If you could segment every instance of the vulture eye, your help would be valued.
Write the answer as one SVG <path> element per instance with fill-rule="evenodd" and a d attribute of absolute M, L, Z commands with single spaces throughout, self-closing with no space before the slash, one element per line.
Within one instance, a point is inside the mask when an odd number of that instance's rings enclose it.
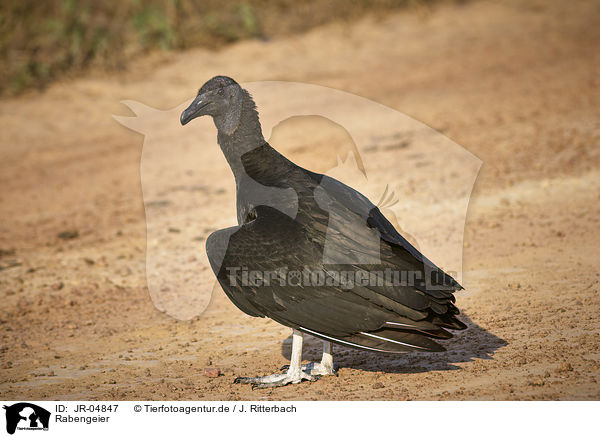
<path fill-rule="evenodd" d="M 219 95 L 223 95 L 224 91 L 225 90 L 221 87 L 218 88 L 218 93 Z"/>

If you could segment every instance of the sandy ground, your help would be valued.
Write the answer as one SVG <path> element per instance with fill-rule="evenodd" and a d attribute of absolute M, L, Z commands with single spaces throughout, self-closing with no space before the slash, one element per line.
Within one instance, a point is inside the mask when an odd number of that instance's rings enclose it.
<path fill-rule="evenodd" d="M 58 84 L 43 93 L 0 102 L 0 293 L 3 302 L 0 312 L 0 397 L 10 399 L 337 400 L 600 399 L 600 262 L 600 50 L 600 4 L 592 1 L 553 1 L 485 2 L 409 11 L 347 25 L 336 24 L 278 41 L 241 43 L 216 53 L 197 50 L 145 60 L 120 77 L 90 77 Z M 139 169 L 143 138 L 112 120 L 111 114 L 131 115 L 118 101 L 131 98 L 167 110 L 184 103 L 207 78 L 217 74 L 227 74 L 241 81 L 272 80 L 298 81 L 334 87 L 380 102 L 430 125 L 484 161 L 471 198 L 465 229 L 463 281 L 468 287 L 456 297 L 469 328 L 446 343 L 448 353 L 387 356 L 336 348 L 339 376 L 272 390 L 255 390 L 231 383 L 235 377 L 271 373 L 288 361 L 290 330 L 271 321 L 244 316 L 216 287 L 208 311 L 189 321 L 179 321 L 158 310 L 151 301 L 145 278 L 146 224 Z M 233 181 L 225 165 L 214 167 L 215 181 L 191 180 L 211 205 L 232 201 Z M 389 172 L 395 171 L 384 151 L 374 150 L 369 159 Z M 305 359 L 316 359 L 320 345 L 312 338 L 305 347 Z M 206 367 L 219 367 L 224 375 L 211 379 L 203 372 Z M 193 224 L 201 241 L 207 232 L 202 223 Z M 232 203 L 222 221 L 233 224 Z M 65 232 L 77 231 L 75 238 L 59 238 Z M 310 161 L 311 149 L 296 153 Z"/>

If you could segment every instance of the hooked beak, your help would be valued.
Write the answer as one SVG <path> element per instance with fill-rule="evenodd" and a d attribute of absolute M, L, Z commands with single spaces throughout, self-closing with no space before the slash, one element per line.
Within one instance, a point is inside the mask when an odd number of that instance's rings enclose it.
<path fill-rule="evenodd" d="M 210 104 L 210 101 L 207 101 L 203 95 L 198 95 L 190 105 L 190 106 L 183 111 L 180 117 L 180 121 L 182 125 L 186 125 L 190 121 L 193 119 L 206 114 L 202 110 Z"/>

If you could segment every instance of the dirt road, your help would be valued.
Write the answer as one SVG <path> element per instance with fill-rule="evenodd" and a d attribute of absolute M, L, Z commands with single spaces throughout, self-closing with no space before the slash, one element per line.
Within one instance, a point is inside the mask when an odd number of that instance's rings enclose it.
<path fill-rule="evenodd" d="M 143 61 L 122 77 L 91 77 L 57 84 L 45 92 L 0 102 L 0 293 L 3 302 L 0 312 L 0 397 L 11 399 L 94 399 L 322 400 L 600 399 L 600 261 L 600 50 L 600 6 L 594 1 L 555 1 L 480 2 L 396 13 L 383 19 L 367 18 L 351 25 L 335 24 L 282 40 L 242 42 L 217 53 L 198 50 Z M 168 110 L 186 101 L 207 78 L 226 73 L 239 81 L 276 80 L 307 82 L 345 90 L 382 103 L 430 125 L 484 161 L 469 206 L 465 232 L 463 276 L 467 289 L 456 296 L 469 328 L 448 342 L 446 353 L 382 356 L 338 348 L 339 376 L 272 390 L 254 390 L 231 383 L 235 377 L 270 373 L 287 362 L 290 330 L 268 320 L 245 317 L 217 288 L 206 314 L 183 323 L 157 310 L 150 299 L 145 280 L 146 228 L 139 168 L 143 137 L 115 123 L 110 114 L 131 115 L 118 101 L 129 98 Z M 223 189 L 205 194 L 230 199 L 234 181 L 224 165 L 214 170 Z M 320 344 L 312 339 L 305 347 L 305 359 L 316 359 Z M 212 379 L 204 374 L 205 367 L 220 367 L 224 375 Z M 384 164 L 386 157 L 375 153 L 371 159 Z"/>

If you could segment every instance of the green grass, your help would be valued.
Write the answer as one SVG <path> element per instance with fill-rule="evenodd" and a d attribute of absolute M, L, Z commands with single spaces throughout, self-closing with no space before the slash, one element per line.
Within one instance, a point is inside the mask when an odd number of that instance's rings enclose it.
<path fill-rule="evenodd" d="M 430 4 L 435 0 L 274 0 L 147 0 L 1 0 L 0 5 L 0 54 L 2 61 L 0 72 L 0 95 L 14 95 L 31 88 L 42 88 L 52 81 L 63 76 L 77 74 L 89 68 L 113 70 L 125 69 L 129 61 L 152 50 L 178 50 L 199 46 L 214 49 L 233 42 L 250 38 L 271 38 L 301 31 L 335 20 L 355 19 L 367 12 L 380 12 L 416 4 Z"/>

